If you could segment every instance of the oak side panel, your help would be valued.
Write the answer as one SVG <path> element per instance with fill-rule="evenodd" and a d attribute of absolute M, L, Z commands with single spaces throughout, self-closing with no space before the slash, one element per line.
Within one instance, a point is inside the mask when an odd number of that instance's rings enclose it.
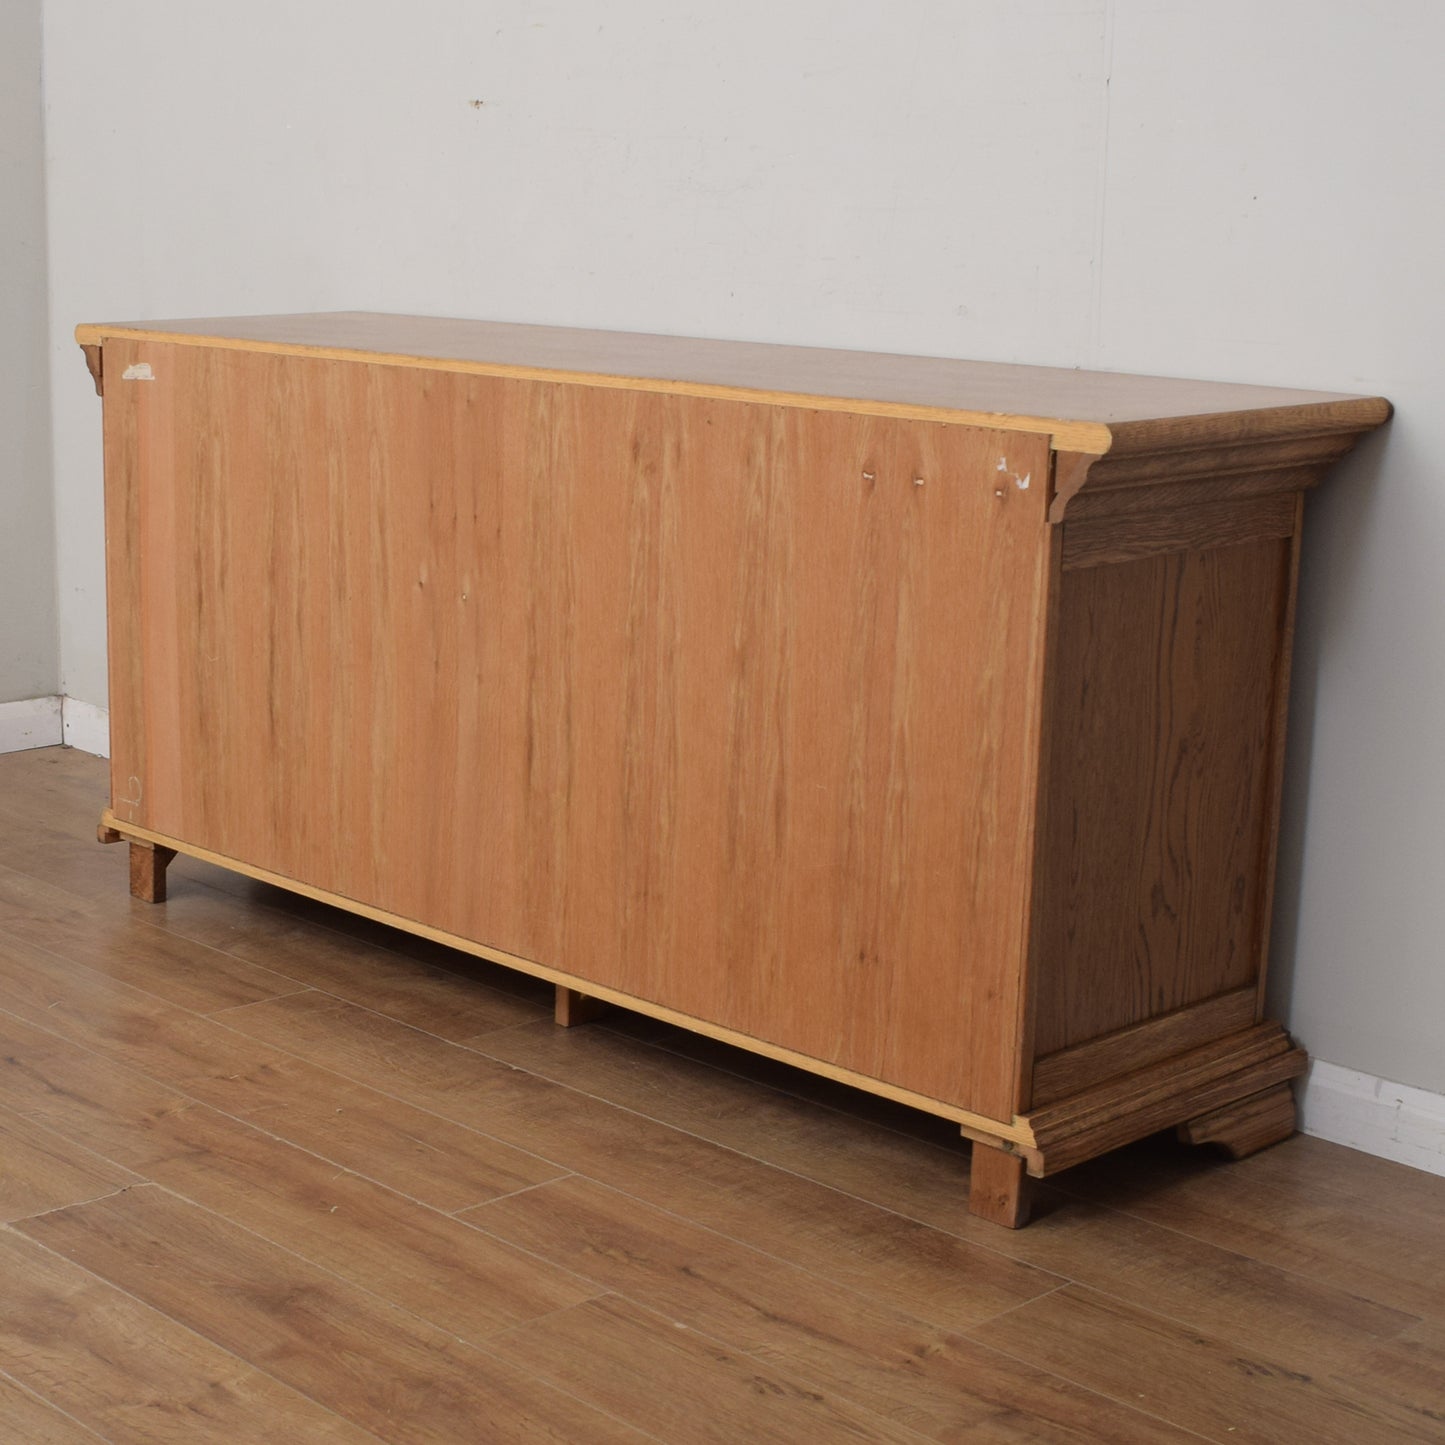
<path fill-rule="evenodd" d="M 1035 1056 L 1049 1054 L 1256 983 L 1259 973 L 1275 795 L 1273 769 L 1290 580 L 1291 543 L 1286 537 L 1063 571 L 1053 717 L 1033 962 L 1036 987 Z"/>
<path fill-rule="evenodd" d="M 117 818 L 947 1102 L 1008 1119 L 1016 1105 L 1018 983 L 1034 801 L 1038 663 L 1048 557 L 1045 438 L 873 416 L 189 346 L 109 341 L 106 376 L 141 358 L 156 376 L 136 389 L 138 472 L 127 473 L 144 568 L 127 578 L 140 622 L 121 642 L 140 651 L 123 669 L 124 717 L 143 717 L 145 807 Z"/>

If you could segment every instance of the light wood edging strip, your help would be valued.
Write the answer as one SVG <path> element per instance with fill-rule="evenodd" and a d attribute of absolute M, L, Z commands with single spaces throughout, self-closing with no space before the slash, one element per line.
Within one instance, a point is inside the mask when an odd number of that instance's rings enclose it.
<path fill-rule="evenodd" d="M 117 818 L 108 808 L 102 814 L 99 826 L 125 841 L 160 846 L 427 939 L 575 991 L 678 1026 L 965 1126 L 970 1136 L 982 1135 L 993 1141 L 1029 1148 L 1035 1143 L 1032 1130 L 1018 1117 L 1008 1122 L 992 1119 L 793 1051 L 512 954 L 269 871 Z"/>
<path fill-rule="evenodd" d="M 76 327 L 75 338 L 88 353 L 111 338 L 275 355 L 293 355 L 321 359 L 586 386 L 840 412 L 1047 435 L 1054 449 L 1102 454 L 1111 447 L 1111 429 L 1102 423 L 1008 413 L 966 410 L 823 394 L 779 391 L 714 383 L 623 375 L 371 351 L 362 349 L 170 332 L 131 327 L 84 324 Z"/>

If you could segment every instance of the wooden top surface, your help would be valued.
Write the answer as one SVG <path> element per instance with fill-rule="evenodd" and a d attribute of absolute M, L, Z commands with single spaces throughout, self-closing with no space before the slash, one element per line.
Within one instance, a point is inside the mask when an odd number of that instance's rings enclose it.
<path fill-rule="evenodd" d="M 1056 449 L 1095 453 L 1315 431 L 1366 430 L 1387 420 L 1391 406 L 1382 398 L 1238 384 L 754 343 L 362 312 L 338 312 L 81 325 L 75 333 L 82 346 L 122 337 L 442 369 L 893 415 L 1049 434 Z"/>

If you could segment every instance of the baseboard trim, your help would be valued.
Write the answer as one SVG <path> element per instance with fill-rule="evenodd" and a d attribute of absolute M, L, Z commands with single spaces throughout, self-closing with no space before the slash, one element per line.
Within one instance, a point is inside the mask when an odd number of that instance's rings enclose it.
<path fill-rule="evenodd" d="M 0 703 L 0 754 L 59 745 L 63 742 L 62 700 L 58 695 Z"/>
<path fill-rule="evenodd" d="M 101 757 L 109 757 L 110 748 L 108 708 L 58 695 L 0 703 L 0 754 L 38 748 L 66 745 Z"/>
<path fill-rule="evenodd" d="M 62 701 L 63 737 L 65 745 L 105 758 L 110 756 L 109 709 L 65 696 Z"/>
<path fill-rule="evenodd" d="M 1445 1177 L 1445 1096 L 1392 1082 L 1323 1061 L 1313 1061 L 1299 1094 L 1301 1130 L 1307 1134 Z"/>

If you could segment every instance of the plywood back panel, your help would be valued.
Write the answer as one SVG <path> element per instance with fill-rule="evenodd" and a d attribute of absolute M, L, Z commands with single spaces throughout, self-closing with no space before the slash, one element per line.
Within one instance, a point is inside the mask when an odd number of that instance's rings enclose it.
<path fill-rule="evenodd" d="M 118 817 L 939 1099 L 1005 1118 L 1013 1111 L 1020 968 L 1030 860 L 1047 545 L 1045 438 L 887 417 L 115 338 L 105 345 Z M 135 361 L 150 364 L 154 381 L 120 380 Z"/>
<path fill-rule="evenodd" d="M 1062 577 L 1032 965 L 1037 998 L 1033 1052 L 1040 1057 L 1256 983 L 1262 964 L 1275 797 L 1274 773 L 1291 573 L 1291 540 L 1267 537 L 1247 542 L 1063 570 Z"/>

